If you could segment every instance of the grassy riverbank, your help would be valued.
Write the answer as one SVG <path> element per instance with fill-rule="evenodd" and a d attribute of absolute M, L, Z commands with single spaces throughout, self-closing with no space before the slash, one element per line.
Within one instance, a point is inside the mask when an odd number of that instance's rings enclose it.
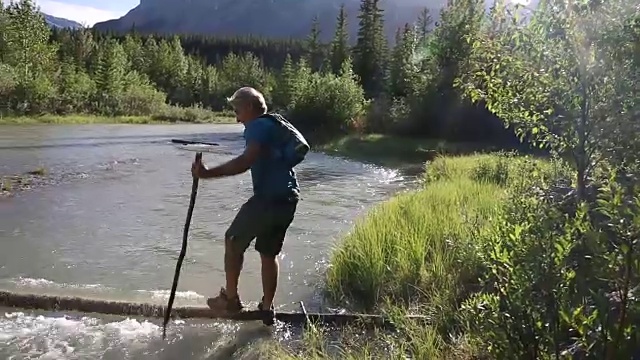
<path fill-rule="evenodd" d="M 302 350 L 293 354 L 281 349 L 266 349 L 273 358 L 319 359 L 328 358 L 372 359 L 382 344 L 390 353 L 388 358 L 405 358 L 407 350 L 416 359 L 461 359 L 482 353 L 463 335 L 451 342 L 447 334 L 459 332 L 461 324 L 457 316 L 461 302 L 479 288 L 478 278 L 487 267 L 480 255 L 489 235 L 497 226 L 509 193 L 537 182 L 542 183 L 566 175 L 565 168 L 545 160 L 528 157 L 487 154 L 455 157 L 439 157 L 426 167 L 424 188 L 399 195 L 375 207 L 357 222 L 352 232 L 341 241 L 332 255 L 331 265 L 326 275 L 326 291 L 329 298 L 336 303 L 351 310 L 382 313 L 418 313 L 430 316 L 432 325 L 427 327 L 410 324 L 402 324 L 403 341 L 379 333 L 374 343 L 362 340 L 362 336 L 347 341 L 348 347 L 330 347 L 317 330 L 307 332 Z"/>
<path fill-rule="evenodd" d="M 315 147 L 319 151 L 332 155 L 341 156 L 360 161 L 372 162 L 384 166 L 392 166 L 409 163 L 422 163 L 432 160 L 439 154 L 455 155 L 468 154 L 473 152 L 487 149 L 486 144 L 474 143 L 455 143 L 434 139 L 400 137 L 391 135 L 375 134 L 368 134 L 364 135 L 350 135 L 339 137 Z"/>
<path fill-rule="evenodd" d="M 200 109 L 177 109 L 175 110 L 170 110 L 151 116 L 104 116 L 80 114 L 59 116 L 60 115 L 48 115 L 24 117 L 0 117 L 0 125 L 21 125 L 44 124 L 182 124 L 186 123 L 191 124 L 236 124 L 234 116 L 227 113 L 216 113 Z"/>

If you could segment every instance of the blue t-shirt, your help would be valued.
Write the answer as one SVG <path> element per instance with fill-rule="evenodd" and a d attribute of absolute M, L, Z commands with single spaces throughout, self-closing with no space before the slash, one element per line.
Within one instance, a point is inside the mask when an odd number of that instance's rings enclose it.
<path fill-rule="evenodd" d="M 272 149 L 279 146 L 275 140 L 277 125 L 271 119 L 265 118 L 258 118 L 245 123 L 244 137 L 247 145 L 251 142 L 258 142 L 264 150 L 265 149 L 258 160 L 251 167 L 251 173 L 253 185 L 254 196 L 267 199 L 273 199 L 286 198 L 292 196 L 296 196 L 299 192 L 299 187 L 294 169 L 279 159 L 272 157 Z"/>

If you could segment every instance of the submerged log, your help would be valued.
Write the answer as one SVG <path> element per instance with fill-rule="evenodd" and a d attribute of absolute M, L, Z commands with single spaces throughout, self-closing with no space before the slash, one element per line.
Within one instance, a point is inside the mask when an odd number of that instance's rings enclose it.
<path fill-rule="evenodd" d="M 127 316 L 136 316 L 154 318 L 161 318 L 165 316 L 166 306 L 153 304 L 124 302 L 74 297 L 53 296 L 49 295 L 14 293 L 0 290 L 0 306 L 25 309 L 36 309 L 48 311 L 68 311 Z M 295 325 L 303 324 L 307 321 L 340 326 L 355 323 L 376 327 L 387 328 L 396 328 L 390 318 L 379 315 L 359 314 L 309 313 L 305 312 L 276 312 L 277 320 Z M 214 311 L 207 307 L 186 306 L 173 308 L 171 312 L 171 318 L 187 319 L 191 318 L 232 320 L 237 321 L 256 321 L 262 319 L 262 313 L 257 310 L 249 310 L 231 314 Z M 426 316 L 414 315 L 407 318 L 409 319 L 427 322 Z"/>
<path fill-rule="evenodd" d="M 177 139 L 171 139 L 171 142 L 175 144 L 186 145 L 200 145 L 215 146 L 219 146 L 219 144 L 217 143 L 208 142 L 200 141 L 187 140 Z"/>

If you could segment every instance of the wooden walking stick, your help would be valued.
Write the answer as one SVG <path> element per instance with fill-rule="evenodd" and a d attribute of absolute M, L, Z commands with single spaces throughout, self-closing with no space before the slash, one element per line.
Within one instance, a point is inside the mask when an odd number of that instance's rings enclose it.
<path fill-rule="evenodd" d="M 167 307 L 164 315 L 163 330 L 163 341 L 166 337 L 166 327 L 169 320 L 171 311 L 175 296 L 182 263 L 186 254 L 187 246 L 188 233 L 194 208 L 197 192 L 199 182 L 199 178 L 195 177 L 193 179 L 190 202 L 184 228 L 182 246 L 176 266 L 173 283 Z M 198 152 L 195 157 L 195 161 L 198 162 L 202 160 L 202 153 Z"/>

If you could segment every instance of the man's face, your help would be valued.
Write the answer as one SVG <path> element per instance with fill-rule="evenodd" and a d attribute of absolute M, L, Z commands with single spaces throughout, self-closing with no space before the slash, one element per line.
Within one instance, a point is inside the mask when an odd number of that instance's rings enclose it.
<path fill-rule="evenodd" d="M 254 118 L 255 117 L 252 110 L 250 106 L 245 106 L 239 105 L 235 107 L 234 106 L 234 110 L 236 117 L 237 122 L 245 124 L 244 123 Z"/>

